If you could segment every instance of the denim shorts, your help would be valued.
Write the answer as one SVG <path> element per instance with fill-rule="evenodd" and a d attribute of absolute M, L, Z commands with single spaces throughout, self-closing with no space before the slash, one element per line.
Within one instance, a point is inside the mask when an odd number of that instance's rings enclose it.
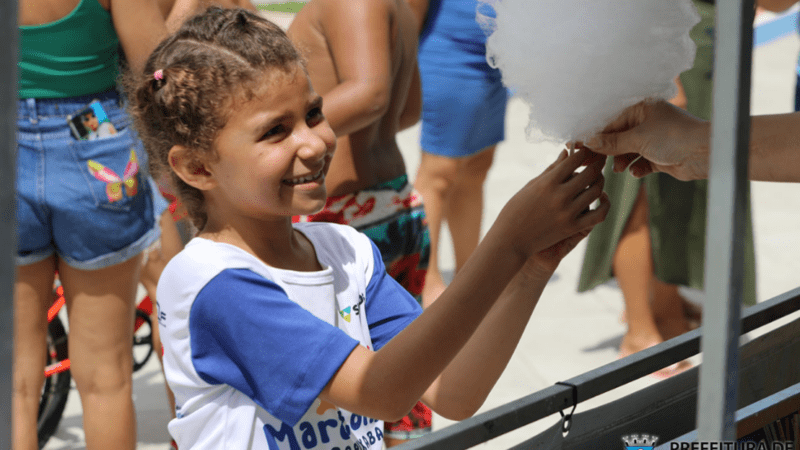
<path fill-rule="evenodd" d="M 17 133 L 17 183 L 16 187 L 18 236 L 16 265 L 29 265 L 43 260 L 54 254 L 70 266 L 82 270 L 97 270 L 121 263 L 139 254 L 160 238 L 158 219 L 166 206 L 147 170 L 147 158 L 140 140 L 135 135 L 118 93 L 114 89 L 97 94 L 59 99 L 19 99 L 18 104 Z M 73 137 L 67 121 L 69 116 L 85 108 L 94 98 L 100 101 L 117 133 L 111 136 L 92 140 L 80 140 Z"/>

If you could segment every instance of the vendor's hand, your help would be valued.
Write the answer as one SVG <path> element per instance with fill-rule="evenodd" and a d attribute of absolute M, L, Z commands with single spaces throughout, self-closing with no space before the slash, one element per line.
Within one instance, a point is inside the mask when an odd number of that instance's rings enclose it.
<path fill-rule="evenodd" d="M 621 172 L 628 168 L 633 176 L 640 178 L 653 172 L 665 172 L 680 180 L 694 180 L 708 178 L 709 127 L 707 123 L 664 101 L 651 102 L 645 101 L 630 107 L 601 133 L 583 143 L 576 143 L 576 148 L 589 148 L 598 153 L 614 156 L 614 172 Z"/>

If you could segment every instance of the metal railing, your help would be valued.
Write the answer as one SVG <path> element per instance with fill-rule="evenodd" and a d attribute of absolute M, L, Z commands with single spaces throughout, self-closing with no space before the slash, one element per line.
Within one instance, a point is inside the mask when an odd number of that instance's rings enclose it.
<path fill-rule="evenodd" d="M 569 412 L 573 406 L 631 382 L 669 365 L 696 355 L 700 349 L 700 338 L 703 332 L 702 327 L 665 342 L 572 378 L 564 382 L 541 390 L 530 395 L 462 421 L 398 447 L 398 450 L 419 449 L 465 449 L 493 439 L 514 430 L 559 412 Z M 800 287 L 751 307 L 746 310 L 741 319 L 741 333 L 747 333 L 794 312 L 800 310 Z"/>

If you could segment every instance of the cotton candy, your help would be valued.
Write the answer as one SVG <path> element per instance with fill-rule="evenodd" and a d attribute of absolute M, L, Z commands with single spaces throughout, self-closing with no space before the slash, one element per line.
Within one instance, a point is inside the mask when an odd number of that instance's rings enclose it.
<path fill-rule="evenodd" d="M 527 131 L 530 140 L 562 142 L 585 139 L 600 131 L 627 107 L 646 99 L 671 99 L 676 93 L 674 79 L 694 63 L 695 46 L 688 33 L 700 18 L 691 0 L 480 0 L 477 18 L 489 35 L 486 46 L 488 63 L 500 70 L 504 84 L 530 106 L 530 116 Z"/>

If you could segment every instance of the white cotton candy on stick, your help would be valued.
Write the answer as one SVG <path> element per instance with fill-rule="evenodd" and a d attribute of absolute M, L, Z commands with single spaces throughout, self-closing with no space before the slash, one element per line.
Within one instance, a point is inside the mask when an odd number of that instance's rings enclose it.
<path fill-rule="evenodd" d="M 584 140 L 601 131 L 627 107 L 647 99 L 671 99 L 676 93 L 674 79 L 694 64 L 695 46 L 689 35 L 691 28 L 700 21 L 692 0 L 479 0 L 478 19 L 490 33 L 486 45 L 488 62 L 500 70 L 504 84 L 530 106 L 530 115 L 527 132 L 530 139 L 536 141 L 565 141 Z M 486 5 L 494 9 L 494 19 L 482 14 Z"/>

